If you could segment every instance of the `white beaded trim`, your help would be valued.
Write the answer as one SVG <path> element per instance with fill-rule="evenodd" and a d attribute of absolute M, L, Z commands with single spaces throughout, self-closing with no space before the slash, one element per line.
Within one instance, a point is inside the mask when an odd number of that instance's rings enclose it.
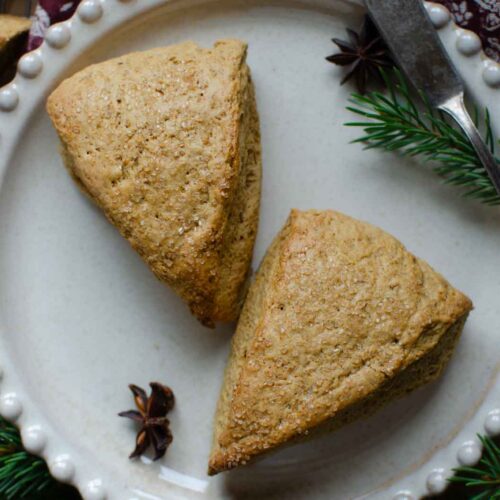
<path fill-rule="evenodd" d="M 463 441 L 456 454 L 456 460 L 460 466 L 473 466 L 479 461 L 482 455 L 482 446 L 477 438 Z M 426 475 L 426 492 L 430 495 L 436 495 L 444 492 L 448 485 L 448 480 L 453 474 L 452 470 L 447 470 L 443 468 L 434 468 Z M 489 436 L 495 436 L 500 435 L 500 408 L 489 411 L 484 419 L 484 429 Z M 409 490 L 400 490 L 393 495 L 392 500 L 416 500 L 413 492 Z"/>
<path fill-rule="evenodd" d="M 465 56 L 477 55 L 481 50 L 481 41 L 475 33 L 455 26 L 457 32 L 456 49 Z M 71 31 L 69 23 L 65 22 L 50 27 L 46 34 L 46 41 L 49 46 L 55 49 L 62 49 L 70 43 L 71 37 Z M 43 61 L 38 51 L 34 51 L 23 56 L 19 62 L 18 67 L 19 74 L 29 79 L 35 79 L 43 70 Z M 77 14 L 82 22 L 91 24 L 100 20 L 104 13 L 102 0 L 84 0 L 77 9 Z M 426 1 L 425 5 L 430 18 L 434 26 L 439 30 L 449 24 L 451 17 L 450 13 L 444 6 Z M 483 80 L 489 87 L 500 88 L 500 65 L 494 61 L 487 59 L 484 65 L 482 73 Z M 16 89 L 7 87 L 0 91 L 0 111 L 9 112 L 14 110 L 20 101 Z M 122 3 L 127 3 L 131 0 L 118 0 Z"/>
<path fill-rule="evenodd" d="M 33 79 L 37 77 L 42 71 L 43 67 L 43 63 L 42 58 L 39 51 L 34 51 L 24 55 L 20 60 L 18 64 L 18 73 L 24 77 L 29 79 Z"/>
<path fill-rule="evenodd" d="M 485 62 L 485 66 L 482 75 L 485 82 L 491 87 L 497 88 L 500 87 L 500 64 L 498 64 L 493 61 L 489 60 Z"/>
<path fill-rule="evenodd" d="M 16 393 L 8 393 L 0 397 L 0 414 L 6 419 L 10 421 L 15 421 L 19 418 L 22 413 L 23 408 L 21 402 L 18 397 Z"/>
<path fill-rule="evenodd" d="M 494 437 L 500 435 L 500 409 L 495 409 L 488 413 L 485 422 L 484 427 L 486 432 L 489 436 Z"/>
<path fill-rule="evenodd" d="M 479 460 L 481 458 L 482 450 L 481 444 L 475 440 L 470 440 L 463 443 L 460 447 L 457 453 L 457 459 L 461 466 L 471 466 L 476 464 Z"/>
<path fill-rule="evenodd" d="M 83 497 L 87 500 L 106 500 L 106 494 L 103 485 L 103 481 L 100 479 L 95 479 L 88 482 L 85 486 L 82 493 Z"/>
<path fill-rule="evenodd" d="M 75 480 L 77 467 L 70 454 L 64 452 L 45 454 L 49 438 L 47 431 L 39 424 L 34 423 L 30 424 L 23 423 L 20 427 L 23 444 L 28 451 L 42 455 L 47 462 L 52 475 L 60 481 L 74 484 L 86 500 L 104 500 L 108 497 L 102 479 L 98 478 L 90 480 Z M 44 61 L 44 49 L 47 44 L 51 49 L 60 50 L 66 48 L 72 41 L 72 20 L 52 26 L 46 33 L 46 43 L 39 49 L 23 56 L 18 64 L 18 74 L 25 79 L 32 80 L 40 76 L 43 71 Z M 104 16 L 105 10 L 103 6 L 108 0 L 84 0 L 79 6 L 75 15 L 83 23 L 89 25 L 96 23 Z M 457 35 L 456 46 L 458 51 L 465 56 L 479 56 L 481 49 L 480 38 L 473 32 L 459 28 L 453 24 Z M 15 422 L 23 417 L 23 404 L 15 392 L 0 393 L 0 415 L 9 420 Z M 468 440 L 461 443 L 455 458 L 460 465 L 473 465 L 479 460 L 482 452 L 481 444 L 476 440 Z M 451 471 L 443 468 L 434 468 L 426 476 L 426 489 L 429 494 L 441 493 L 446 487 Z M 13 112 L 20 103 L 18 84 L 14 82 L 0 90 L 0 112 Z M 433 25 L 438 29 L 442 29 L 450 24 L 451 16 L 448 10 L 440 4 L 426 2 L 426 7 Z M 491 88 L 500 88 L 500 65 L 487 58 L 482 66 L 482 79 Z M 500 435 L 500 408 L 495 408 L 485 415 L 483 426 L 486 433 L 491 436 Z M 393 500 L 416 500 L 412 490 L 398 490 L 393 496 Z M 116 0 L 115 9 L 121 4 L 136 4 L 130 0 Z M 4 372 L 0 366 L 0 381 Z"/>
<path fill-rule="evenodd" d="M 435 469 L 427 476 L 426 485 L 428 492 L 433 495 L 443 493 L 447 486 L 447 477 L 444 469 L 440 468 L 439 469 Z"/>
<path fill-rule="evenodd" d="M 27 451 L 44 457 L 51 473 L 54 478 L 62 482 L 71 483 L 78 488 L 84 498 L 90 500 L 104 500 L 108 497 L 102 480 L 98 478 L 81 482 L 75 481 L 77 467 L 70 454 L 63 452 L 45 454 L 48 442 L 52 440 L 41 424 L 35 423 L 28 424 L 23 422 L 20 427 L 23 444 Z M 72 37 L 72 20 L 49 27 L 47 31 L 44 43 L 41 48 L 24 55 L 18 62 L 18 76 L 27 80 L 35 80 L 42 74 L 44 67 L 45 45 L 55 50 L 62 50 L 70 44 Z M 4 394 L 0 393 L 0 414 L 9 421 L 15 422 L 23 419 L 23 405 L 17 394 L 9 391 Z M 80 5 L 76 14 L 82 23 L 87 24 L 97 23 L 103 16 L 104 12 L 102 0 L 84 0 Z M 14 112 L 21 102 L 21 97 L 16 79 L 15 81 L 0 89 L 0 112 L 8 113 Z M 0 380 L 3 372 L 0 368 Z"/>
<path fill-rule="evenodd" d="M 74 476 L 75 472 L 75 467 L 71 458 L 68 454 L 61 454 L 57 455 L 53 461 L 49 461 L 49 468 L 51 473 L 54 478 L 62 482 L 68 482 L 72 480 Z"/>
<path fill-rule="evenodd" d="M 438 29 L 442 28 L 448 24 L 451 18 L 449 11 L 441 5 L 432 3 L 426 3 L 425 5 L 430 18 L 434 26 Z"/>
<path fill-rule="evenodd" d="M 17 91 L 14 85 L 10 85 L 0 90 L 0 110 L 5 112 L 9 112 L 14 110 L 17 106 L 19 102 L 19 96 Z"/>
<path fill-rule="evenodd" d="M 47 437 L 44 431 L 42 430 L 40 425 L 34 424 L 36 425 L 26 426 L 22 428 L 21 435 L 22 439 L 25 449 L 31 453 L 36 454 L 40 454 L 44 449 L 47 443 Z"/>
<path fill-rule="evenodd" d="M 458 35 L 456 43 L 456 47 L 459 52 L 466 56 L 470 56 L 478 53 L 481 51 L 482 45 L 481 41 L 478 35 L 471 31 L 461 29 L 458 31 Z"/>
<path fill-rule="evenodd" d="M 103 8 L 101 2 L 98 0 L 86 0 L 80 4 L 77 10 L 78 15 L 83 22 L 88 23 L 93 23 L 97 21 L 102 17 L 103 13 Z"/>
<path fill-rule="evenodd" d="M 455 45 L 458 52 L 463 55 L 470 57 L 482 53 L 482 44 L 478 35 L 472 31 L 464 29 L 454 25 L 457 37 Z M 425 5 L 431 21 L 437 30 L 441 29 L 448 25 L 451 19 L 451 15 L 447 8 L 440 4 L 430 2 L 426 2 Z M 500 65 L 491 59 L 488 59 L 482 73 L 482 78 L 485 84 L 492 88 L 496 88 L 500 87 Z"/>
<path fill-rule="evenodd" d="M 45 37 L 46 42 L 54 49 L 62 49 L 70 42 L 71 38 L 71 31 L 69 27 L 66 23 L 60 23 L 50 27 L 47 31 Z"/>

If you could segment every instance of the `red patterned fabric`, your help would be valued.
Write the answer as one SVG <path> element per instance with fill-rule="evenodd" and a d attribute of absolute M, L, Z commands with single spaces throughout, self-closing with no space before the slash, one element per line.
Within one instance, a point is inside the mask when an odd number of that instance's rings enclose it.
<path fill-rule="evenodd" d="M 500 0 L 433 0 L 442 4 L 450 10 L 457 24 L 465 28 L 475 31 L 480 36 L 486 54 L 493 59 L 500 62 Z M 65 20 L 73 14 L 80 0 L 40 0 L 35 13 L 35 18 L 30 36 L 28 49 L 32 50 L 41 44 L 46 29 L 52 24 Z"/>
<path fill-rule="evenodd" d="M 72 16 L 76 9 L 80 1 L 81 0 L 40 0 L 35 11 L 33 23 L 30 33 L 27 50 L 32 50 L 38 47 L 43 41 L 46 30 L 51 25 L 65 20 Z"/>
<path fill-rule="evenodd" d="M 484 50 L 487 55 L 500 63 L 500 0 L 434 0 L 435 2 L 440 3 L 447 7 L 451 12 L 457 24 L 478 34 L 482 41 Z"/>

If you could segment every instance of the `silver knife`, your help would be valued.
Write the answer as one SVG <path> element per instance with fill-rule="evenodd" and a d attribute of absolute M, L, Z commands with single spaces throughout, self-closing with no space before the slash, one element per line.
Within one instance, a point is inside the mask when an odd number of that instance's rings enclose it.
<path fill-rule="evenodd" d="M 469 138 L 498 193 L 500 194 L 500 166 L 479 133 L 464 105 L 464 85 L 431 23 L 427 13 L 421 0 L 365 0 L 366 5 L 375 24 L 389 47 L 396 62 L 417 90 L 423 91 L 427 96 L 431 105 L 446 112 L 454 118 Z"/>

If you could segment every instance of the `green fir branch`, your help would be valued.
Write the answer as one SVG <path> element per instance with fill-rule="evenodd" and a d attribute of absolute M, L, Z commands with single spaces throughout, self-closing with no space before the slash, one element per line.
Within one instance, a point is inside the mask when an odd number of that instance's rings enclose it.
<path fill-rule="evenodd" d="M 43 460 L 30 454 L 23 449 L 20 436 L 16 427 L 0 418 L 0 498 L 8 500 L 27 498 L 32 499 L 38 498 L 53 485 L 55 481 L 50 475 L 47 466 Z"/>
<path fill-rule="evenodd" d="M 500 500 L 500 449 L 490 437 L 477 435 L 483 445 L 483 455 L 478 464 L 474 467 L 462 467 L 454 469 L 455 474 L 450 480 L 451 482 L 464 483 L 467 487 L 478 488 L 482 491 L 471 497 L 471 500 L 481 500 L 485 499 L 492 500 Z"/>
<path fill-rule="evenodd" d="M 469 140 L 463 131 L 455 126 L 452 121 L 443 112 L 434 110 L 425 98 L 420 99 L 412 93 L 404 76 L 396 69 L 389 73 L 382 72 L 387 89 L 387 93 L 373 91 L 365 95 L 353 93 L 350 100 L 351 105 L 346 108 L 362 118 L 361 120 L 345 123 L 351 127 L 359 127 L 363 129 L 364 134 L 353 142 L 366 144 L 366 149 L 375 148 L 399 153 L 406 156 L 419 157 L 432 164 L 432 169 L 448 183 L 462 188 L 464 196 L 476 199 L 487 205 L 500 205 L 500 198 Z M 495 143 L 489 114 L 486 110 L 483 126 L 486 141 L 492 152 L 495 153 Z M 479 122 L 477 111 L 474 119 Z"/>

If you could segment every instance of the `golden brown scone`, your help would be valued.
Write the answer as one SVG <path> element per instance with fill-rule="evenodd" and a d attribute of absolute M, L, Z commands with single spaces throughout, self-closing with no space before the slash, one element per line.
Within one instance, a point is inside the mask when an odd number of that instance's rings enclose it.
<path fill-rule="evenodd" d="M 333 211 L 294 211 L 269 250 L 251 287 L 238 324 L 215 419 L 214 441 L 209 462 L 209 474 L 215 474 L 243 464 L 267 452 L 319 431 L 335 429 L 359 417 L 370 414 L 386 402 L 438 377 L 450 357 L 472 304 L 468 298 L 454 288 L 427 264 L 409 253 L 401 243 L 380 229 Z"/>
<path fill-rule="evenodd" d="M 246 44 L 237 40 L 221 40 L 211 49 L 200 48 L 193 42 L 131 54 L 86 68 L 61 84 L 48 99 L 47 109 L 61 140 L 66 165 L 81 188 L 102 208 L 109 219 L 145 260 L 159 279 L 171 285 L 189 305 L 192 311 L 205 325 L 213 326 L 215 322 L 235 320 L 239 314 L 257 230 L 260 197 L 261 165 L 259 123 L 253 86 L 246 60 Z"/>
<path fill-rule="evenodd" d="M 19 55 L 20 44 L 24 43 L 26 37 L 29 31 L 32 22 L 29 19 L 10 15 L 0 14 L 0 71 L 3 71 L 6 67 L 11 62 Z"/>

